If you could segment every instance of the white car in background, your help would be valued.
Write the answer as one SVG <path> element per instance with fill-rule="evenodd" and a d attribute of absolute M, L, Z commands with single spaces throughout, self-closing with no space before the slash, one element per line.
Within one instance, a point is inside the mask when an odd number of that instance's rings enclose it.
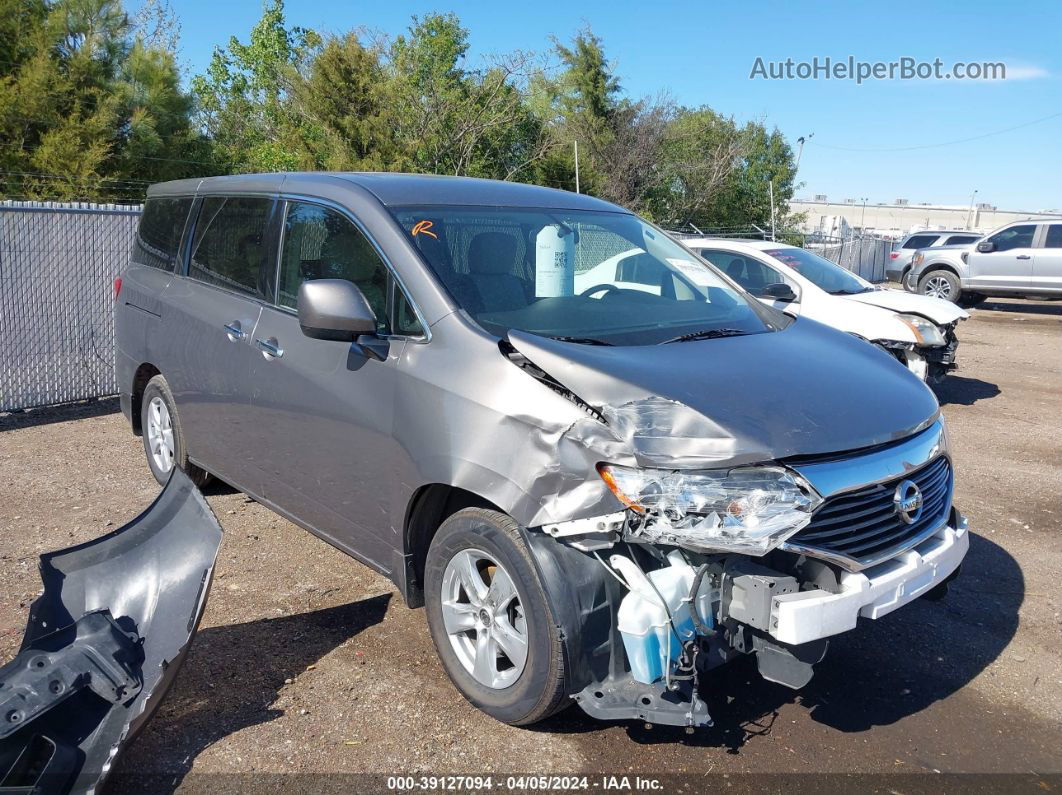
<path fill-rule="evenodd" d="M 770 241 L 688 238 L 680 241 L 765 303 L 797 316 L 804 316 L 862 338 L 887 351 L 923 380 L 937 382 L 954 367 L 958 340 L 954 331 L 959 321 L 969 317 L 968 313 L 948 301 L 875 286 L 853 273 L 805 249 Z M 609 270 L 608 279 L 622 287 L 662 294 L 661 274 L 655 273 L 642 249 L 632 249 L 615 256 L 575 278 L 577 294 L 581 284 L 601 284 L 604 270 Z M 691 287 L 696 287 L 696 268 L 690 263 Z"/>

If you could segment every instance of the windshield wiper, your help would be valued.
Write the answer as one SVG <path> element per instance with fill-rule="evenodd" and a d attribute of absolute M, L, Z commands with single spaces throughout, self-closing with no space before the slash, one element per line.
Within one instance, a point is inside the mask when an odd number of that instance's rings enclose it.
<path fill-rule="evenodd" d="M 549 338 L 556 340 L 572 343 L 590 345 L 613 346 L 613 343 L 599 339 L 590 337 L 568 336 L 552 336 Z"/>
<path fill-rule="evenodd" d="M 867 292 L 872 291 L 872 288 L 860 288 L 862 289 L 851 291 L 853 290 L 845 290 L 829 291 L 829 294 L 834 295 L 852 295 L 861 294 Z"/>
<path fill-rule="evenodd" d="M 669 339 L 665 340 L 658 344 L 664 344 L 696 340 L 727 337 L 744 335 L 748 332 L 739 329 L 729 328 L 720 328 L 718 329 L 709 329 L 692 332 Z"/>

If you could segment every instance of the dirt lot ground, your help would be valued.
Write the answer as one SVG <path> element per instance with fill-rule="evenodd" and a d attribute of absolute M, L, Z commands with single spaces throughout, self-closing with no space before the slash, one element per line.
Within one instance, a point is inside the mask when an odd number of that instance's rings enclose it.
<path fill-rule="evenodd" d="M 989 303 L 961 328 L 960 370 L 939 390 L 958 468 L 957 502 L 976 531 L 963 573 L 944 602 L 919 602 L 835 640 L 811 684 L 799 693 L 763 681 L 744 663 L 710 677 L 705 691 L 716 727 L 691 736 L 667 729 L 593 722 L 574 709 L 534 729 L 509 728 L 476 711 L 453 690 L 436 660 L 420 610 L 407 610 L 389 582 L 238 493 L 216 486 L 207 495 L 226 532 L 204 624 L 170 696 L 118 767 L 118 779 L 138 773 L 163 773 L 167 788 L 209 779 L 209 773 L 294 772 L 456 773 L 575 772 L 633 773 L 972 772 L 1062 772 L 1062 341 L 1062 305 L 1015 301 Z M 94 538 L 132 518 L 157 494 L 138 440 L 130 434 L 114 401 L 0 417 L 0 660 L 16 653 L 30 603 L 38 591 L 37 554 Z"/>

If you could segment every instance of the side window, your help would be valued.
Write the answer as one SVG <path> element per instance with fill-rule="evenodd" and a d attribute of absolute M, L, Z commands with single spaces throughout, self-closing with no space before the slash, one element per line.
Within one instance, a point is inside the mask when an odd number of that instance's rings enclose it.
<path fill-rule="evenodd" d="M 969 244 L 979 239 L 979 237 L 975 235 L 954 235 L 947 238 L 943 244 L 944 245 L 952 245 Z"/>
<path fill-rule="evenodd" d="M 1028 248 L 1032 246 L 1036 225 L 1029 224 L 1011 227 L 1000 231 L 987 240 L 995 244 L 996 251 L 1005 251 L 1017 248 Z"/>
<path fill-rule="evenodd" d="M 903 249 L 915 249 L 933 246 L 939 237 L 939 235 L 914 235 L 901 245 Z"/>
<path fill-rule="evenodd" d="M 1062 248 L 1062 224 L 1050 224 L 1048 227 L 1045 243 L 1045 248 Z"/>
<path fill-rule="evenodd" d="M 189 270 L 191 278 L 249 296 L 271 300 L 274 268 L 269 256 L 271 249 L 267 235 L 268 223 L 274 200 L 251 197 L 207 197 L 202 203 L 194 235 Z"/>
<path fill-rule="evenodd" d="M 647 253 L 641 253 L 622 259 L 619 263 L 617 268 L 616 281 L 627 282 L 649 286 L 660 287 L 662 279 L 666 270 L 664 264 Z"/>
<path fill-rule="evenodd" d="M 139 224 L 133 250 L 132 259 L 135 263 L 173 272 L 180 240 L 192 202 L 192 198 L 150 198 L 145 203 Z"/>
<path fill-rule="evenodd" d="M 340 213 L 325 207 L 308 203 L 292 202 L 289 206 L 285 223 L 278 301 L 281 306 L 296 308 L 298 289 L 302 281 L 323 278 L 346 279 L 358 286 L 376 315 L 379 333 L 388 333 L 387 293 L 389 274 L 378 253 L 357 227 Z"/>
<path fill-rule="evenodd" d="M 394 294 L 393 329 L 394 334 L 410 336 L 423 336 L 425 332 L 411 304 L 400 287 L 392 281 Z"/>
<path fill-rule="evenodd" d="M 754 295 L 761 295 L 766 285 L 785 282 L 784 278 L 775 270 L 758 261 L 736 255 L 710 250 L 701 250 L 701 255 L 710 262 L 718 267 L 745 289 Z"/>

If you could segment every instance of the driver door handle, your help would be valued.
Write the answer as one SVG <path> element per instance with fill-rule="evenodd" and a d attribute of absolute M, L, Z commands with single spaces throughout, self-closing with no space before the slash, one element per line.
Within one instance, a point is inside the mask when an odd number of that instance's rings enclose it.
<path fill-rule="evenodd" d="M 1025 254 L 1021 254 L 1016 256 L 1016 259 L 1021 260 L 1026 260 L 1031 259 L 1031 255 Z"/>

